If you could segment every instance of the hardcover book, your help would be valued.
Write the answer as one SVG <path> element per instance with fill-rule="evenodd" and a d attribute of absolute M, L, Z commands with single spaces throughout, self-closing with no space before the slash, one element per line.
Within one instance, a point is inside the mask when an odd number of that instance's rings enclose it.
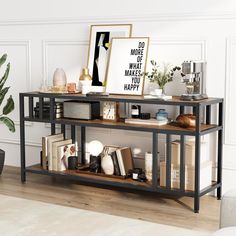
<path fill-rule="evenodd" d="M 111 157 L 113 162 L 114 168 L 114 174 L 117 175 L 121 175 L 121 174 L 118 161 L 116 153 L 116 151 L 115 151 L 111 153 Z"/>
<path fill-rule="evenodd" d="M 124 148 L 117 149 L 116 152 L 118 162 L 120 170 L 120 172 L 122 176 L 126 176 L 127 175 L 129 170 L 134 168 L 133 159 L 132 155 L 131 148 L 127 147 L 122 147 Z"/>
<path fill-rule="evenodd" d="M 63 135 L 61 134 L 55 134 L 57 135 L 53 135 L 43 136 L 42 139 L 42 165 L 44 170 L 48 170 L 48 161 L 49 151 L 48 147 L 49 149 L 48 141 L 56 138 L 63 138 Z"/>
<path fill-rule="evenodd" d="M 58 147 L 67 145 L 72 144 L 72 139 L 66 139 L 68 140 L 56 141 L 58 142 L 53 142 L 52 147 L 52 169 L 53 171 L 57 171 L 57 166 L 58 168 L 57 161 L 58 157 L 57 155 L 57 151 Z"/>
<path fill-rule="evenodd" d="M 62 133 L 54 135 L 52 135 L 48 136 L 47 139 L 47 150 L 48 156 L 47 154 L 48 164 L 48 170 L 53 170 L 52 165 L 52 146 L 53 142 L 61 141 L 65 138 L 64 137 Z"/>

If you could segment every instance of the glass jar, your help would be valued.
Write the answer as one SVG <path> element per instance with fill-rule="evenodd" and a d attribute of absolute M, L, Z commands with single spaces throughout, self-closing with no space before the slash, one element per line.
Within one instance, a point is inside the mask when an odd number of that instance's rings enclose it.
<path fill-rule="evenodd" d="M 168 119 L 168 113 L 164 110 L 166 109 L 159 109 L 157 113 L 156 114 L 156 119 L 159 121 L 163 121 Z"/>

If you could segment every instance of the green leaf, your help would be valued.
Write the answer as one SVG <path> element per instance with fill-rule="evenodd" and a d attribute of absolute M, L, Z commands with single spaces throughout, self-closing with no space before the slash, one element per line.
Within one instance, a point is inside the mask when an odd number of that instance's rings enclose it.
<path fill-rule="evenodd" d="M 1 91 L 8 77 L 10 69 L 10 63 L 8 63 L 7 66 L 6 70 L 3 76 L 0 81 L 0 91 Z"/>
<path fill-rule="evenodd" d="M 3 114 L 6 115 L 10 113 L 10 112 L 14 110 L 14 102 L 11 95 L 10 96 L 7 101 L 7 103 L 4 107 L 3 110 Z"/>
<path fill-rule="evenodd" d="M 4 54 L 0 59 L 0 67 L 4 64 L 7 58 L 7 54 Z"/>
<path fill-rule="evenodd" d="M 10 87 L 5 87 L 4 89 L 0 90 L 0 105 L 1 105 L 5 97 L 5 96 L 7 93 Z"/>
<path fill-rule="evenodd" d="M 9 129 L 11 132 L 15 132 L 15 125 L 13 121 L 9 118 L 4 116 L 5 117 L 0 117 L 0 122 L 4 123 Z"/>

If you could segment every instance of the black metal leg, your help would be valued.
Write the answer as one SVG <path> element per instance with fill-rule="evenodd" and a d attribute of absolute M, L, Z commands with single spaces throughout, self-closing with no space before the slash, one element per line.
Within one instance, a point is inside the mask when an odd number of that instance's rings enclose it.
<path fill-rule="evenodd" d="M 218 133 L 218 151 L 217 164 L 218 162 L 217 171 L 217 183 L 220 183 L 222 185 L 222 162 L 223 144 L 223 130 L 219 130 Z M 219 118 L 218 122 L 219 126 L 222 126 L 223 122 L 223 102 L 221 103 L 219 103 Z M 219 200 L 221 199 L 222 191 L 222 186 L 218 187 L 217 190 L 217 199 Z"/>
<path fill-rule="evenodd" d="M 171 188 L 171 138 L 170 134 L 167 134 L 166 137 L 166 188 Z"/>
<path fill-rule="evenodd" d="M 21 181 L 23 184 L 26 180 L 25 163 L 25 129 L 24 112 L 24 96 L 22 95 L 20 95 L 20 141 L 21 159 Z"/>
<path fill-rule="evenodd" d="M 52 135 L 55 134 L 55 125 L 54 121 L 55 115 L 54 110 L 55 100 L 54 98 L 50 98 L 50 115 L 51 129 L 51 133 Z"/>
<path fill-rule="evenodd" d="M 194 212 L 197 213 L 199 212 L 200 202 L 200 125 L 201 127 L 200 120 L 200 115 L 201 117 L 200 110 L 201 108 L 199 104 L 195 109 L 196 113 L 196 125 L 195 144 L 195 181 L 194 200 Z"/>
<path fill-rule="evenodd" d="M 157 162 L 158 153 L 158 140 L 156 131 L 153 131 L 153 135 L 152 152 L 153 159 L 152 162 L 152 182 L 153 188 L 157 188 L 158 171 L 158 169 L 157 164 L 160 164 L 158 163 Z"/>
<path fill-rule="evenodd" d="M 61 134 L 62 132 L 65 140 L 66 137 L 66 129 L 65 124 L 61 124 Z"/>
<path fill-rule="evenodd" d="M 185 107 L 184 106 L 180 106 L 179 108 L 179 112 L 180 114 L 184 114 L 185 110 Z"/>
<path fill-rule="evenodd" d="M 206 108 L 206 124 L 210 124 L 211 122 L 211 105 L 207 105 Z"/>
<path fill-rule="evenodd" d="M 43 118 L 43 104 L 44 100 L 43 97 L 40 97 L 39 100 L 39 119 L 42 120 Z"/>
<path fill-rule="evenodd" d="M 73 143 L 75 143 L 76 139 L 76 126 L 75 125 L 71 125 L 71 138 Z"/>
<path fill-rule="evenodd" d="M 51 124 L 51 135 L 55 134 L 55 129 L 56 131 L 55 125 L 56 124 Z"/>
<path fill-rule="evenodd" d="M 85 150 L 86 146 L 85 148 L 86 140 L 86 127 L 82 126 L 81 126 L 81 160 L 82 164 L 85 164 L 85 154 L 86 148 Z"/>
<path fill-rule="evenodd" d="M 32 118 L 34 117 L 33 110 L 33 106 L 34 102 L 33 101 L 33 97 L 29 96 L 29 118 L 33 119 Z"/>
<path fill-rule="evenodd" d="M 183 135 L 181 135 L 180 150 L 180 189 L 183 191 L 185 191 L 185 136 Z"/>
<path fill-rule="evenodd" d="M 195 142 L 195 186 L 194 203 L 194 212 L 197 213 L 199 212 L 200 198 L 199 194 L 200 192 L 200 167 L 199 163 L 200 157 L 200 138 L 201 137 L 197 136 L 194 138 L 196 139 Z"/>

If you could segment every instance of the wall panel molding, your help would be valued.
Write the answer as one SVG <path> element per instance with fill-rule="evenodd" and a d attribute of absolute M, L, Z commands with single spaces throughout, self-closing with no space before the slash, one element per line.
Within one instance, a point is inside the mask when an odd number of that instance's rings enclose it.
<path fill-rule="evenodd" d="M 226 78 L 225 85 L 226 83 L 225 90 L 225 121 L 224 119 L 225 125 L 225 135 L 224 137 L 226 146 L 227 145 L 236 145 L 236 139 L 235 139 L 231 136 L 231 132 L 235 132 L 232 128 L 231 126 L 234 121 L 234 117 L 229 114 L 232 114 L 232 110 L 235 104 L 235 103 L 234 99 L 230 96 L 233 90 L 232 86 L 233 74 L 234 63 L 232 57 L 233 57 L 232 52 L 232 48 L 235 44 L 236 47 L 236 38 L 227 38 L 226 41 Z"/>
<path fill-rule="evenodd" d="M 49 76 L 48 71 L 49 64 L 48 66 L 48 50 L 50 46 L 87 46 L 89 45 L 89 41 L 83 41 L 79 40 L 77 41 L 59 40 L 43 40 L 42 46 L 43 54 L 43 81 L 41 81 L 45 84 L 48 84 L 49 81 L 48 80 Z"/>
<path fill-rule="evenodd" d="M 160 37 L 162 38 L 152 38 L 150 41 L 150 45 L 188 45 L 192 46 L 196 45 L 201 47 L 201 60 L 206 60 L 207 54 L 207 40 L 203 39 L 183 38 L 178 38 L 172 37 L 168 38 L 164 38 Z"/>
<path fill-rule="evenodd" d="M 31 41 L 29 40 L 0 40 L 0 46 L 16 46 L 25 47 L 26 53 L 26 87 L 26 91 L 31 91 L 32 89 L 32 84 L 31 67 Z M 15 125 L 19 126 L 20 122 L 19 119 L 13 119 Z M 31 126 L 34 124 L 30 122 L 28 122 L 27 121 L 26 126 Z"/>
<path fill-rule="evenodd" d="M 0 20 L 0 26 L 28 25 L 45 25 L 68 24 L 83 24 L 85 23 L 92 24 L 94 23 L 99 24 L 111 22 L 117 23 L 120 22 L 129 22 L 127 21 L 133 22 L 168 21 L 206 21 L 229 20 L 236 20 L 236 12 L 228 13 L 229 12 L 221 13 L 223 12 L 218 13 L 214 13 L 209 14 L 200 12 L 199 13 L 195 12 L 190 12 L 188 13 L 184 12 L 182 13 L 173 13 L 149 14 L 127 15 L 116 15 L 118 16 L 110 15 L 105 16 L 107 17 L 101 16 L 86 17 L 76 18 L 56 18 L 28 19 L 12 19 Z"/>
<path fill-rule="evenodd" d="M 227 170 L 236 171 L 236 164 L 232 162 L 233 163 L 228 163 L 225 165 L 224 165 L 222 169 L 225 170 Z"/>
<path fill-rule="evenodd" d="M 4 138 L 0 138 L 0 143 L 3 143 L 16 145 L 20 145 L 20 140 L 18 139 L 12 139 Z M 36 147 L 40 147 L 42 146 L 41 143 L 35 142 L 31 142 L 26 140 L 26 146 Z"/>
<path fill-rule="evenodd" d="M 3 46 L 24 46 L 26 51 L 26 72 L 27 78 L 26 77 L 27 84 L 27 88 L 26 86 L 27 91 L 31 91 L 32 80 L 31 73 L 31 41 L 29 40 L 0 40 L 0 45 Z"/>

